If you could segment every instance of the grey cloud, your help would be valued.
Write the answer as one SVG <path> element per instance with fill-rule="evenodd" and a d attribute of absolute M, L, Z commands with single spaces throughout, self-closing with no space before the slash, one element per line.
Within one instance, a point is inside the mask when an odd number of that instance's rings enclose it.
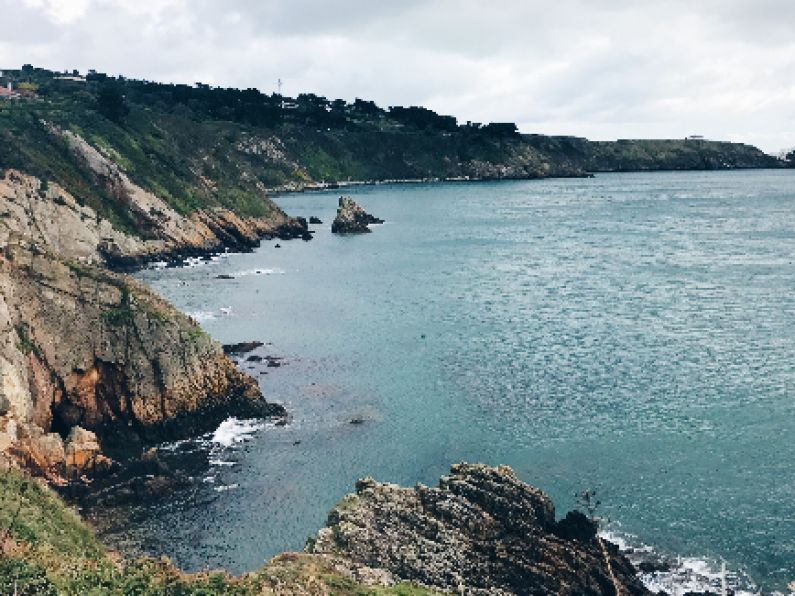
<path fill-rule="evenodd" d="M 0 0 L 0 10 L 12 20 L 0 40 L 0 63 L 10 66 L 35 61 L 45 66 L 91 68 L 158 80 L 274 89 L 276 78 L 283 78 L 288 94 L 309 91 L 333 97 L 368 97 L 383 105 L 422 104 L 466 120 L 514 120 L 528 132 L 579 134 L 602 138 L 642 136 L 678 136 L 698 131 L 716 137 L 754 142 L 772 151 L 795 143 L 795 49 L 790 24 L 795 21 L 795 3 L 782 0 L 660 0 L 656 2 L 632 0 L 559 0 L 555 2 L 508 0 L 414 0 L 381 4 L 359 0 L 333 2 L 314 0 L 171 0 L 166 4 L 147 0 L 90 0 L 85 14 L 62 26 L 47 16 L 45 8 L 20 7 L 19 0 Z"/>

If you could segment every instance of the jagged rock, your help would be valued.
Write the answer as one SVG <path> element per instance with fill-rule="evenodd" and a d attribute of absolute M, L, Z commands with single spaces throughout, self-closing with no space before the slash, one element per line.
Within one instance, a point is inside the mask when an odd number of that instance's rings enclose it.
<path fill-rule="evenodd" d="M 14 446 L 16 454 L 25 466 L 33 471 L 51 479 L 62 478 L 64 474 L 65 456 L 64 445 L 60 436 L 55 433 L 44 433 L 34 428 L 28 431 L 28 437 L 20 438 Z"/>
<path fill-rule="evenodd" d="M 241 355 L 252 351 L 264 345 L 264 342 L 254 341 L 248 342 L 241 342 L 233 344 L 227 344 L 223 345 L 223 350 L 226 355 Z"/>
<path fill-rule="evenodd" d="M 321 219 L 315 216 L 310 216 L 309 220 L 309 224 L 316 225 L 320 225 L 323 223 Z"/>
<path fill-rule="evenodd" d="M 65 442 L 65 462 L 67 473 L 70 477 L 97 476 L 109 473 L 116 467 L 116 463 L 111 459 L 103 454 L 99 441 L 95 433 L 77 426 L 72 428 Z"/>
<path fill-rule="evenodd" d="M 544 493 L 518 480 L 510 468 L 460 464 L 452 467 L 450 475 L 442 478 L 437 489 L 419 485 L 412 489 L 366 479 L 357 483 L 356 494 L 348 496 L 330 512 L 327 525 L 307 547 L 310 552 L 345 558 L 357 565 L 386 570 L 397 579 L 415 582 L 440 590 L 470 594 L 564 594 L 568 595 L 649 594 L 638 578 L 630 562 L 620 554 L 615 546 L 595 536 L 580 532 L 574 539 L 557 536 L 554 506 Z"/>
<path fill-rule="evenodd" d="M 312 239 L 312 233 L 308 229 L 308 225 L 306 219 L 301 216 L 296 218 L 292 218 L 280 225 L 271 233 L 267 235 L 271 237 L 276 237 L 282 240 L 296 239 L 299 238 L 307 241 Z"/>
<path fill-rule="evenodd" d="M 342 234 L 361 233 L 370 233 L 369 224 L 382 224 L 384 221 L 369 214 L 350 197 L 339 197 L 339 205 L 336 216 L 332 224 L 332 233 Z"/>
<path fill-rule="evenodd" d="M 569 511 L 567 515 L 554 526 L 552 530 L 554 534 L 566 540 L 575 540 L 585 543 L 592 542 L 597 535 L 598 525 L 581 512 L 577 511 Z"/>

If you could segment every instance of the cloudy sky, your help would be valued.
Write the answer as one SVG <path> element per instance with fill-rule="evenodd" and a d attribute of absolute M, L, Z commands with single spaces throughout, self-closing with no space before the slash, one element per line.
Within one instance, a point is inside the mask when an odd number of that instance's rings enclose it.
<path fill-rule="evenodd" d="M 357 0 L 0 0 L 0 67 L 18 67 L 25 62 L 56 69 L 79 68 L 169 82 L 197 82 L 274 91 L 280 77 L 287 95 L 312 92 L 332 98 L 369 98 L 382 105 L 424 105 L 466 121 L 516 121 L 524 132 L 579 135 L 595 139 L 639 137 L 680 137 L 691 134 L 752 143 L 772 152 L 795 145 L 795 0 L 395 0 L 384 2 Z"/>

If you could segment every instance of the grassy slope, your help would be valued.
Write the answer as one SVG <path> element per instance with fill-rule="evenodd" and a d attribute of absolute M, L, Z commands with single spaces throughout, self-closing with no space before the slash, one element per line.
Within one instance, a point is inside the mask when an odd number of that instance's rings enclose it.
<path fill-rule="evenodd" d="M 140 90 L 134 83 L 118 82 L 128 92 L 127 113 L 116 122 L 104 116 L 99 104 L 100 83 L 65 85 L 53 80 L 52 73 L 41 71 L 29 76 L 40 84 L 38 100 L 0 101 L 0 170 L 12 166 L 61 185 L 126 231 L 136 231 L 126 211 L 100 189 L 64 144 L 45 131 L 41 119 L 76 132 L 120 164 L 136 183 L 162 197 L 183 215 L 204 207 L 225 206 L 243 215 L 266 216 L 276 207 L 264 196 L 266 188 L 317 181 L 372 180 L 459 176 L 473 173 L 466 164 L 473 162 L 518 166 L 511 175 L 526 177 L 575 174 L 591 171 L 668 169 L 709 169 L 725 167 L 776 167 L 779 162 L 752 147 L 736 144 L 685 140 L 593 142 L 578 138 L 535 135 L 495 135 L 463 126 L 447 130 L 402 123 L 385 112 L 368 115 L 349 110 L 332 126 L 320 125 L 294 111 L 282 110 L 280 119 L 268 125 L 249 122 L 236 91 L 208 91 L 197 99 L 181 98 L 171 85 Z M 271 144 L 271 150 L 258 153 L 240 149 L 245 143 L 261 144 Z M 271 96 L 258 96 L 257 102 L 274 102 Z M 207 103 L 215 105 L 216 112 L 208 112 Z"/>
<path fill-rule="evenodd" d="M 145 558 L 129 563 L 117 560 L 99 544 L 88 527 L 53 493 L 28 477 L 14 471 L 0 472 L 0 594 L 13 594 L 16 586 L 17 594 L 124 595 L 188 595 L 297 593 L 389 596 L 424 596 L 432 592 L 406 584 L 388 588 L 366 588 L 335 572 L 324 560 L 311 555 L 287 554 L 277 557 L 257 572 L 234 578 L 222 572 L 195 574 L 182 574 L 166 559 Z"/>

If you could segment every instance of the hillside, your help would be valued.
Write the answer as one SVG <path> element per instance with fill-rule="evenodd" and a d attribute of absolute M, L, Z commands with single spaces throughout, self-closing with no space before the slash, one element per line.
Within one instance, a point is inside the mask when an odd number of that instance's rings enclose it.
<path fill-rule="evenodd" d="M 781 167 L 784 163 L 748 145 L 697 140 L 591 142 L 582 138 L 518 134 L 513 124 L 459 124 L 455 118 L 418 107 L 384 109 L 368 101 L 345 102 L 306 94 L 293 98 L 262 94 L 257 90 L 216 89 L 205 85 L 171 85 L 109 77 L 97 73 L 64 75 L 30 67 L 3 71 L 0 85 L 11 83 L 15 97 L 0 97 L 0 170 L 12 168 L 60 185 L 82 204 L 90 206 L 120 229 L 146 238 L 149 224 L 135 216 L 75 145 L 83 142 L 126 175 L 133 184 L 154 195 L 183 217 L 202 209 L 226 208 L 241 216 L 266 218 L 285 215 L 266 196 L 269 189 L 301 189 L 331 182 L 409 179 L 480 179 L 582 176 L 591 172 L 647 170 Z"/>

